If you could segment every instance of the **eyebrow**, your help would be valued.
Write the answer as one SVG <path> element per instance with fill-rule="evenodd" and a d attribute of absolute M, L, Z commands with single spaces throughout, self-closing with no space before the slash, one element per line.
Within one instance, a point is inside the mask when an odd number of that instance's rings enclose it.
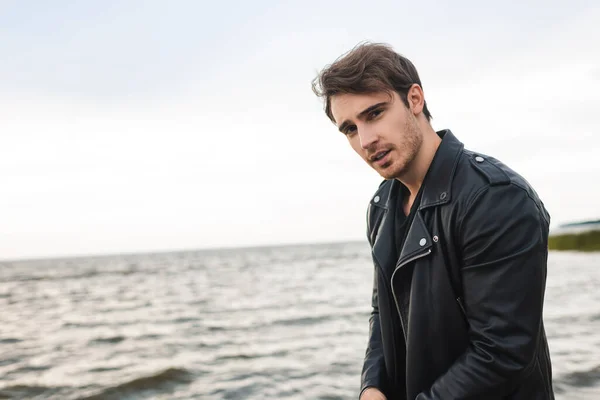
<path fill-rule="evenodd" d="M 362 111 L 357 115 L 357 119 L 363 119 L 367 114 L 376 109 L 389 103 L 390 102 L 384 101 L 370 106 Z M 352 124 L 353 123 L 349 120 L 345 120 L 339 127 L 339 131 L 343 133 L 347 126 Z"/>

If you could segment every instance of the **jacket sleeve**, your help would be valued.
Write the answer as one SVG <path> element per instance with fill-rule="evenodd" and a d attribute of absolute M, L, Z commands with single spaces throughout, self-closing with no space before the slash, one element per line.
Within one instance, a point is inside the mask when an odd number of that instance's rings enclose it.
<path fill-rule="evenodd" d="M 430 389 L 418 395 L 416 400 L 432 400 L 492 398 L 502 398 L 512 392 L 535 366 L 537 344 L 541 331 L 547 260 L 547 241 L 549 217 L 541 203 L 536 203 L 525 190 L 513 184 L 499 186 L 489 186 L 478 192 L 468 206 L 457 233 L 461 242 L 463 264 L 461 268 L 464 307 L 469 324 L 469 347 L 442 376 L 435 381 Z"/>
<path fill-rule="evenodd" d="M 361 388 L 359 398 L 363 391 L 370 387 L 374 387 L 385 393 L 385 377 L 386 373 L 384 361 L 384 354 L 382 344 L 381 331 L 379 317 L 377 291 L 377 271 L 375 270 L 373 286 L 372 303 L 372 309 L 369 321 L 369 338 L 362 371 L 361 380 Z"/>

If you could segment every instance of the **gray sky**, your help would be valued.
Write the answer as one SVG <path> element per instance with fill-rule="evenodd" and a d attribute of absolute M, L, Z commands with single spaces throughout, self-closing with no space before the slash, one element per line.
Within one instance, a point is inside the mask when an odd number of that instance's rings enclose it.
<path fill-rule="evenodd" d="M 413 61 L 419 69 L 435 129 L 450 128 L 468 148 L 497 157 L 523 175 L 534 186 L 552 215 L 553 224 L 599 217 L 600 138 L 598 121 L 600 101 L 600 4 L 596 1 L 508 1 L 492 5 L 477 1 L 243 1 L 229 2 L 181 1 L 4 1 L 0 1 L 0 207 L 0 259 L 67 255 L 357 239 L 364 239 L 366 205 L 381 179 L 355 153 L 323 113 L 321 102 L 313 95 L 309 84 L 319 69 L 362 40 L 386 42 Z"/>

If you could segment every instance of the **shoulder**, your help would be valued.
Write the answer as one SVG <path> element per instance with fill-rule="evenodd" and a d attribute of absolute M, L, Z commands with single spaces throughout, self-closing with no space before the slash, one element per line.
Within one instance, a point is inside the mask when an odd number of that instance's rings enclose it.
<path fill-rule="evenodd" d="M 464 149 L 461 155 L 453 185 L 461 194 L 459 204 L 464 215 L 475 212 L 482 207 L 485 211 L 482 216 L 486 215 L 491 218 L 512 216 L 516 212 L 522 213 L 530 211 L 540 215 L 549 223 L 549 216 L 543 203 L 534 189 L 523 176 L 496 158 L 488 155 Z"/>

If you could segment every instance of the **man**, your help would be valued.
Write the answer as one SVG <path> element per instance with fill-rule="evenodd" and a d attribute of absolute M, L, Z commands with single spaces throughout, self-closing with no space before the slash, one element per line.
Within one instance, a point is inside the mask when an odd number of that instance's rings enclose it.
<path fill-rule="evenodd" d="M 365 43 L 356 47 L 322 71 L 312 84 L 314 92 L 325 99 L 325 113 L 347 138 L 351 146 L 384 180 L 370 202 L 367 213 L 368 236 L 375 268 L 369 335 L 362 375 L 361 400 L 542 399 L 554 399 L 550 357 L 542 318 L 547 265 L 547 242 L 550 217 L 533 189 L 521 176 L 494 158 L 467 150 L 449 129 L 437 132 L 430 125 L 431 117 L 417 71 L 411 62 L 386 45 Z"/>

